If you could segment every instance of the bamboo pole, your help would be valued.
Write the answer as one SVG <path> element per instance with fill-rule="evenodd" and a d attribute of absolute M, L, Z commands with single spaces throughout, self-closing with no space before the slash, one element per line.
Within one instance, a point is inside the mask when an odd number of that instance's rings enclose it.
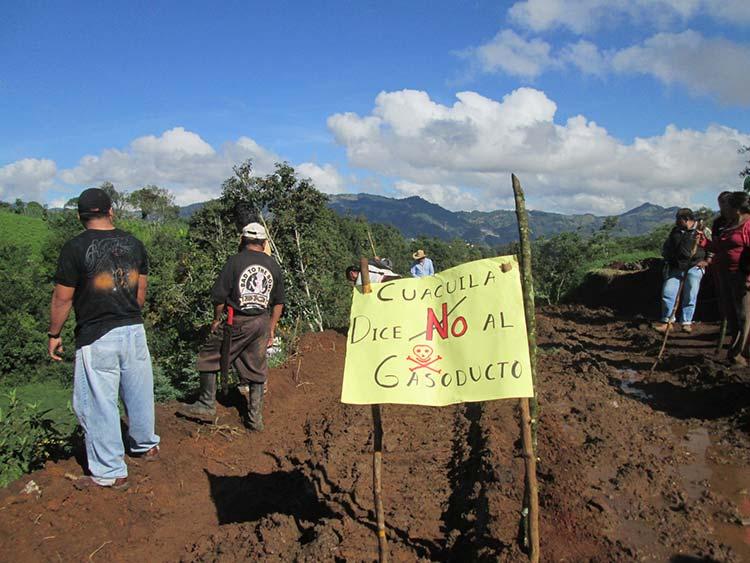
<path fill-rule="evenodd" d="M 369 225 L 367 227 L 367 232 L 368 238 L 372 252 L 373 258 L 377 258 L 378 256 L 376 252 L 374 244 Z"/>
<path fill-rule="evenodd" d="M 373 488 L 378 540 L 379 563 L 388 563 L 388 552 L 382 493 L 382 445 L 383 435 L 381 409 L 379 404 L 371 404 L 373 421 Z M 363 293 L 368 294 L 372 292 L 369 274 L 369 264 L 367 258 L 360 258 L 360 273 L 362 281 Z"/>
<path fill-rule="evenodd" d="M 536 396 L 536 331 L 530 239 L 529 234 L 528 217 L 525 206 L 525 198 L 520 182 L 516 176 L 511 174 L 519 232 L 520 252 L 520 261 L 525 315 L 534 395 L 531 399 L 525 398 L 520 399 L 522 442 L 525 465 L 525 489 L 524 502 L 528 511 L 526 516 L 529 535 L 529 558 L 532 563 L 538 563 L 540 558 L 538 488 L 536 474 L 536 438 L 538 407 Z"/>

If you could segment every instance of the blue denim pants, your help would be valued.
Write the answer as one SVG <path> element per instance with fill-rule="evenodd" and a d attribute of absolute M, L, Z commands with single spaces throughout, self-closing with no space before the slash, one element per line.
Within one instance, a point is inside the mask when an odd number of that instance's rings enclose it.
<path fill-rule="evenodd" d="M 692 323 L 694 313 L 701 282 L 704 272 L 703 270 L 697 267 L 693 267 L 688 270 L 683 289 L 681 300 L 680 323 L 686 325 Z M 669 317 L 673 309 L 681 281 L 685 275 L 684 271 L 670 269 L 664 283 L 662 293 L 662 312 L 661 321 L 665 323 L 676 319 L 670 319 Z"/>
<path fill-rule="evenodd" d="M 93 343 L 76 350 L 73 401 L 73 408 L 84 431 L 89 471 L 94 481 L 104 486 L 113 484 L 114 479 L 127 476 L 127 467 L 124 460 L 125 451 L 121 429 L 118 397 L 122 398 L 128 418 L 128 442 L 132 453 L 144 453 L 161 441 L 154 431 L 155 422 L 152 366 L 143 325 L 137 324 L 112 329 Z"/>

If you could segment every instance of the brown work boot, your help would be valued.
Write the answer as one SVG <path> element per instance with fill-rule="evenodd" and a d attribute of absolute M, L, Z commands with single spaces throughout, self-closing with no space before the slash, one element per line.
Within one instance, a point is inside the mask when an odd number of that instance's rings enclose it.
<path fill-rule="evenodd" d="M 147 462 L 154 462 L 159 460 L 160 456 L 160 449 L 158 445 L 157 445 L 147 450 L 143 455 L 143 459 Z"/>
<path fill-rule="evenodd" d="M 745 357 L 740 354 L 737 355 L 731 358 L 732 362 L 735 366 L 741 367 L 745 367 L 748 365 L 748 361 Z"/>
<path fill-rule="evenodd" d="M 693 329 L 692 324 L 682 324 L 681 327 L 682 331 L 689 334 L 693 332 Z"/>
<path fill-rule="evenodd" d="M 664 333 L 668 330 L 669 324 L 670 323 L 664 323 L 660 322 L 658 323 L 654 323 L 652 324 L 652 328 L 658 332 L 663 333 Z"/>

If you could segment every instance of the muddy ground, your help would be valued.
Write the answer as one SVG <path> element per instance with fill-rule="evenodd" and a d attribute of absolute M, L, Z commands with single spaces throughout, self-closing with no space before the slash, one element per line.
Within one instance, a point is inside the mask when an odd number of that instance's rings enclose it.
<path fill-rule="evenodd" d="M 374 561 L 377 555 L 371 483 L 371 409 L 339 404 L 346 338 L 332 332 L 305 337 L 297 357 L 272 373 L 266 408 L 266 432 L 246 435 L 232 401 L 221 407 L 216 426 L 200 426 L 174 415 L 175 405 L 158 406 L 158 429 L 163 441 L 162 460 L 152 465 L 130 459 L 131 488 L 127 491 L 75 491 L 65 474 L 81 474 L 81 458 L 53 462 L 0 492 L 0 561 Z M 539 312 L 539 469 L 543 561 L 750 561 L 750 528 L 741 525 L 750 515 L 750 369 L 730 369 L 714 357 L 716 324 L 701 323 L 693 334 L 675 333 L 664 361 L 651 378 L 646 377 L 660 340 L 643 319 L 615 317 L 609 310 L 568 306 Z M 519 513 L 524 492 L 516 400 L 441 408 L 385 406 L 384 496 L 391 553 L 394 560 L 524 561 Z M 40 493 L 21 491 L 33 480 Z"/>

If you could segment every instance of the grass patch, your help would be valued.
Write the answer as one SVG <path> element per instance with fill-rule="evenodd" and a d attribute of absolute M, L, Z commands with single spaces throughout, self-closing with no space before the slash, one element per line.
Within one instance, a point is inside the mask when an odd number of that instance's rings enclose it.
<path fill-rule="evenodd" d="M 57 382 L 53 380 L 44 382 L 32 382 L 15 386 L 18 399 L 24 403 L 37 403 L 40 410 L 50 410 L 48 417 L 53 419 L 57 428 L 62 434 L 69 435 L 76 429 L 77 421 L 71 407 L 72 389 Z M 7 393 L 14 387 L 4 386 L 0 388 L 0 408 L 6 409 L 8 404 Z"/>
<path fill-rule="evenodd" d="M 600 270 L 605 269 L 604 267 L 615 262 L 632 263 L 652 258 L 661 258 L 660 254 L 654 251 L 632 251 L 630 252 L 619 253 L 608 257 L 596 259 L 589 264 L 589 270 Z"/>
<path fill-rule="evenodd" d="M 47 222 L 40 218 L 27 216 L 5 211 L 0 211 L 0 230 L 3 234 L 3 242 L 18 246 L 25 246 L 30 248 L 34 256 L 39 257 L 41 254 L 41 250 L 49 235 L 49 230 Z"/>

